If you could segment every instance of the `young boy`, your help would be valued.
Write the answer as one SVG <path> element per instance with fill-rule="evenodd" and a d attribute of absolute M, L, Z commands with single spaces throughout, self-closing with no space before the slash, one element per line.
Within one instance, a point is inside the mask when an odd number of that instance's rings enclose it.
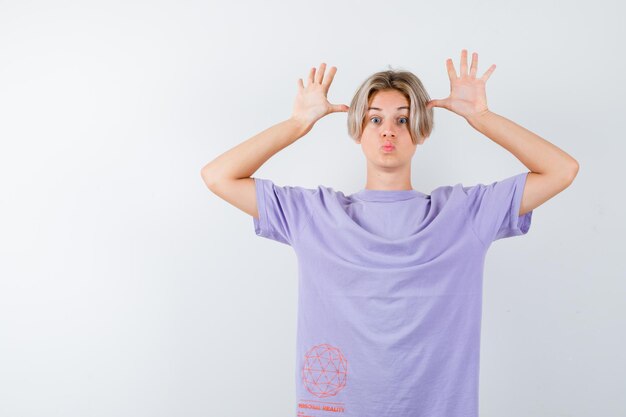
<path fill-rule="evenodd" d="M 533 209 L 570 186 L 578 171 L 578 162 L 556 146 L 487 108 L 485 84 L 496 65 L 476 79 L 477 53 L 467 73 L 467 50 L 461 52 L 461 69 L 458 77 L 450 58 L 446 61 L 452 89 L 449 98 L 431 101 L 418 77 L 407 71 L 383 71 L 370 76 L 357 91 L 350 106 L 330 104 L 326 97 L 337 68 L 332 67 L 326 76 L 323 62 L 318 73 L 312 67 L 306 87 L 300 78 L 292 116 L 226 152 L 202 168 L 202 176 L 211 192 L 253 216 L 255 234 L 293 246 L 299 258 L 299 295 L 296 380 L 297 388 L 296 416 L 392 417 L 426 416 L 431 417 L 478 416 L 478 386 L 483 264 L 492 241 L 528 233 Z M 427 194 L 414 190 L 411 184 L 411 161 L 417 147 L 427 139 L 433 128 L 433 107 L 445 108 L 465 118 L 471 126 L 511 152 L 530 170 L 490 184 L 441 186 Z M 252 178 L 252 174 L 273 155 L 306 134 L 320 118 L 330 113 L 348 111 L 348 133 L 362 149 L 367 160 L 367 181 L 364 188 L 350 196 L 321 185 L 314 189 L 292 186 L 278 186 L 268 179 Z"/>

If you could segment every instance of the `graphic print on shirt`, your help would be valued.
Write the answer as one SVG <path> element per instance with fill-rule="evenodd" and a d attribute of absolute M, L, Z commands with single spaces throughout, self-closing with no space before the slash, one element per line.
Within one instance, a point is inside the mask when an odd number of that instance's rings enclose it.
<path fill-rule="evenodd" d="M 326 398 L 335 396 L 346 387 L 347 379 L 348 361 L 340 349 L 327 343 L 314 346 L 305 353 L 301 372 L 302 382 L 307 391 L 316 397 L 321 398 Z M 343 403 L 311 400 L 301 400 L 297 408 L 304 409 L 326 411 L 334 413 L 345 411 Z M 298 416 L 306 415 L 299 411 Z"/>

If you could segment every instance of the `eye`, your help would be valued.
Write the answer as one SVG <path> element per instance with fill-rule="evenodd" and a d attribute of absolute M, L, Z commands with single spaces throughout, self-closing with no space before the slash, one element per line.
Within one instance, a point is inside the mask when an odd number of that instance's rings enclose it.
<path fill-rule="evenodd" d="M 405 120 L 405 122 L 400 124 L 407 124 L 408 122 L 408 118 L 406 117 L 402 117 L 398 120 Z M 373 121 L 375 119 L 379 119 L 379 117 L 375 116 L 371 118 L 370 117 L 370 121 Z M 376 123 L 375 121 L 374 123 Z"/>

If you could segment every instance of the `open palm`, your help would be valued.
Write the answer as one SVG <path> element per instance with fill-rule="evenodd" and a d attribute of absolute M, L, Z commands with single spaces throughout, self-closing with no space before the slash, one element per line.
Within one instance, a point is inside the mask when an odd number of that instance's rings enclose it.
<path fill-rule="evenodd" d="M 485 72 L 481 78 L 476 78 L 478 59 L 478 54 L 473 52 L 471 66 L 468 74 L 467 57 L 467 50 L 463 49 L 461 53 L 460 75 L 458 77 L 451 58 L 447 59 L 446 64 L 449 77 L 451 91 L 449 97 L 442 99 L 436 99 L 432 100 L 427 103 L 427 108 L 440 107 L 447 109 L 466 118 L 474 116 L 482 113 L 488 111 L 486 93 L 485 88 L 486 82 L 495 69 L 495 63 Z"/>

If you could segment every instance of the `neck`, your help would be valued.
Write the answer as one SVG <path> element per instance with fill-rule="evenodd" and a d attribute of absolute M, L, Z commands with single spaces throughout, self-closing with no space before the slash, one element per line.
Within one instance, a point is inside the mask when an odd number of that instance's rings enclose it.
<path fill-rule="evenodd" d="M 401 167 L 393 170 L 386 171 L 378 167 L 374 168 L 368 165 L 367 178 L 364 189 L 371 190 L 388 190 L 392 191 L 397 190 L 412 190 L 410 166 L 406 168 Z"/>

